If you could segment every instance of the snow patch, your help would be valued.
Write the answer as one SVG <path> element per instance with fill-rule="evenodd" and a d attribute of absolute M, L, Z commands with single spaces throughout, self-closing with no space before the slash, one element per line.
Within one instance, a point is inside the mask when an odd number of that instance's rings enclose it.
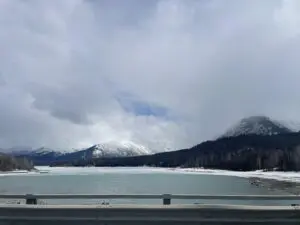
<path fill-rule="evenodd" d="M 278 120 L 278 124 L 279 123 L 283 125 L 288 128 L 294 132 L 296 132 L 300 131 L 300 122 L 289 120 L 284 121 L 282 120 Z"/>
<path fill-rule="evenodd" d="M 232 176 L 248 178 L 259 178 L 272 179 L 282 181 L 287 181 L 300 183 L 300 172 L 291 172 L 271 171 L 265 172 L 260 170 L 254 171 L 241 172 L 237 171 L 217 170 L 206 169 L 200 168 L 185 168 L 183 169 L 179 168 L 175 171 L 186 173 L 207 174 L 215 175 Z"/>

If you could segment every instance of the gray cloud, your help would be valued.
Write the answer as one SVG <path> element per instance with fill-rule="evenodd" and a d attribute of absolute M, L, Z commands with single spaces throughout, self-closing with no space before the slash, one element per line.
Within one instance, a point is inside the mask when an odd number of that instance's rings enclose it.
<path fill-rule="evenodd" d="M 21 145 L 58 147 L 62 148 L 81 147 L 94 143 L 113 140 L 130 140 L 158 149 L 168 147 L 173 149 L 190 146 L 206 139 L 213 138 L 239 119 L 245 116 L 263 114 L 279 119 L 299 120 L 300 107 L 299 103 L 300 93 L 298 86 L 300 81 L 299 50 L 300 4 L 295 0 L 210 1 L 159 0 L 145 1 L 131 0 L 127 2 L 106 0 L 96 1 L 73 0 L 67 1 L 17 1 L 1 0 L 0 5 L 0 108 L 0 146 L 7 147 Z"/>

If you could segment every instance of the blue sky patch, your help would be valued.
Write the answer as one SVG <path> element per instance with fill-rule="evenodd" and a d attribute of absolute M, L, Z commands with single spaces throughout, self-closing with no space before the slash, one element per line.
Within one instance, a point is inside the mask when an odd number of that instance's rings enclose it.
<path fill-rule="evenodd" d="M 168 112 L 167 108 L 153 104 L 152 104 L 138 100 L 137 98 L 127 93 L 125 93 L 120 96 L 116 97 L 121 106 L 128 112 L 134 113 L 135 115 L 144 116 L 167 117 Z"/>
<path fill-rule="evenodd" d="M 167 113 L 167 109 L 163 107 L 151 105 L 146 103 L 147 102 L 132 102 L 130 107 L 132 112 L 133 112 L 137 115 L 152 115 L 158 117 L 165 117 Z"/>

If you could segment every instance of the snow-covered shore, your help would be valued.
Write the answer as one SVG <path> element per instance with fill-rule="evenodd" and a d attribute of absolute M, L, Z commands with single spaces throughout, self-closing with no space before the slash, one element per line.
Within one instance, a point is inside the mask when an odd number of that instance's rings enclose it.
<path fill-rule="evenodd" d="M 208 174 L 215 175 L 232 176 L 250 178 L 257 178 L 272 179 L 282 181 L 287 181 L 300 183 L 300 172 L 291 172 L 271 171 L 266 172 L 261 170 L 255 171 L 250 171 L 244 172 L 234 171 L 220 170 L 216 170 L 197 168 L 182 168 L 178 169 L 175 169 L 175 171 L 187 172 L 187 173 Z"/>
<path fill-rule="evenodd" d="M 0 176 L 10 176 L 17 175 L 15 176 L 21 175 L 36 174 L 40 173 L 37 171 L 33 171 L 19 170 L 15 170 L 13 171 L 2 171 L 0 172 Z"/>

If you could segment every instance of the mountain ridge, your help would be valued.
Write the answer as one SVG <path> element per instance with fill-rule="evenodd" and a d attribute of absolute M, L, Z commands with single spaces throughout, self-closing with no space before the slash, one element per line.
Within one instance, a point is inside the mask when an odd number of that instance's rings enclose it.
<path fill-rule="evenodd" d="M 65 161 L 72 161 L 84 159 L 88 159 L 100 157 L 123 157 L 132 156 L 152 154 L 151 150 L 141 145 L 135 144 L 137 143 L 126 141 L 128 142 L 106 142 L 98 144 L 85 148 L 68 152 L 58 151 L 48 148 L 43 147 L 31 150 L 25 149 L 26 150 L 21 149 L 17 150 L 16 148 L 10 152 L 6 150 L 5 152 L 13 156 L 22 157 L 26 157 L 32 160 L 35 165 L 48 165 L 54 162 Z"/>
<path fill-rule="evenodd" d="M 205 166 L 210 168 L 239 170 L 239 168 L 243 170 L 254 169 L 268 168 L 279 166 L 284 170 L 293 168 L 300 169 L 294 164 L 298 162 L 298 152 L 296 144 L 300 146 L 300 132 L 295 132 L 282 123 L 264 116 L 254 116 L 245 118 L 241 120 L 217 139 L 203 142 L 191 148 L 183 149 L 175 151 L 155 153 L 144 146 L 136 144 L 132 142 L 117 142 L 103 143 L 91 146 L 88 148 L 66 153 L 58 153 L 46 148 L 40 148 L 32 151 L 20 153 L 14 152 L 13 155 L 27 157 L 37 165 L 79 165 L 84 166 L 88 165 L 101 166 L 143 166 L 141 165 L 166 166 L 190 166 L 194 167 L 201 166 Z M 286 166 L 286 162 L 291 162 L 294 166 L 290 167 Z M 294 136 L 299 136 L 299 141 L 295 143 Z M 276 160 L 272 159 L 272 154 L 275 154 Z M 278 160 L 284 162 L 284 165 L 279 164 Z M 300 152 L 299 154 L 299 165 L 300 163 Z M 224 152 L 219 151 L 221 148 Z M 249 165 L 248 158 L 251 163 Z M 290 160 L 294 157 L 293 161 Z M 259 164 L 254 162 L 260 162 Z"/>
<path fill-rule="evenodd" d="M 220 169 L 241 171 L 258 170 L 262 169 L 267 170 L 300 171 L 300 132 L 295 132 L 278 122 L 267 117 L 256 116 L 242 119 L 237 126 L 233 126 L 234 129 L 232 129 L 219 138 L 203 142 L 190 148 L 175 151 L 158 153 L 150 155 L 113 158 L 97 158 L 70 162 L 66 161 L 61 164 L 52 164 L 52 166 L 62 165 L 75 166 L 84 166 L 88 165 L 99 166 L 144 166 L 167 167 L 200 167 L 212 169 Z"/>
<path fill-rule="evenodd" d="M 300 171 L 300 132 L 287 133 L 272 135 L 258 135 L 254 134 L 248 135 L 242 135 L 234 137 L 226 137 L 215 140 L 203 142 L 191 148 L 168 152 L 164 152 L 151 155 L 129 157 L 109 158 L 99 158 L 86 160 L 82 160 L 70 162 L 65 162 L 62 164 L 52 164 L 52 166 L 83 166 L 90 165 L 102 167 L 103 166 L 143 166 L 166 167 L 180 167 L 184 168 L 199 167 L 210 169 L 218 169 L 238 171 L 265 170 Z"/>

